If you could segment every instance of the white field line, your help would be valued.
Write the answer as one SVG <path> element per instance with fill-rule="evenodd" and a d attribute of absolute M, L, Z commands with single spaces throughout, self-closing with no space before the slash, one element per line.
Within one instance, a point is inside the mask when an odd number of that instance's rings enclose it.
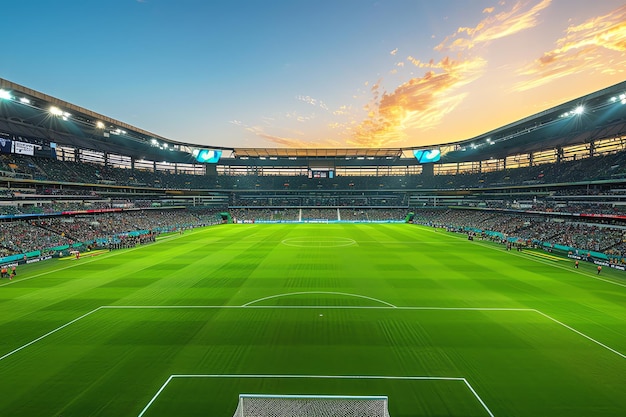
<path fill-rule="evenodd" d="M 438 380 L 447 381 L 458 381 L 463 382 L 478 401 L 490 417 L 494 417 L 494 415 L 482 399 L 466 379 L 462 377 L 446 377 L 424 376 L 387 376 L 365 375 L 315 375 L 269 374 L 175 374 L 169 376 L 165 382 L 140 413 L 137 417 L 142 417 L 171 381 L 175 378 L 240 378 L 293 379 L 297 378 L 304 379 L 336 379 L 379 380 L 411 380 L 434 381 Z"/>
<path fill-rule="evenodd" d="M 137 417 L 142 417 L 143 415 L 157 398 L 160 394 L 166 387 L 172 379 L 173 379 L 174 375 L 171 375 L 161 387 L 148 403 L 140 413 Z"/>
<path fill-rule="evenodd" d="M 538 310 L 533 310 L 541 315 L 562 326 L 593 342 L 602 347 L 618 355 L 623 358 L 626 358 L 626 355 L 604 344 L 577 330 L 572 327 L 561 322 L 542 312 Z"/>
<path fill-rule="evenodd" d="M 156 306 L 128 305 L 110 306 L 101 306 L 82 315 L 19 347 L 0 357 L 0 361 L 29 346 L 88 316 L 97 311 L 107 309 L 282 309 L 286 310 L 293 309 L 375 309 L 396 310 L 449 311 L 476 311 L 533 312 L 539 314 L 552 321 L 572 331 L 594 343 L 625 359 L 626 355 L 563 323 L 536 309 L 514 308 L 501 308 L 451 307 L 421 307 L 417 306 L 399 307 L 394 306 L 390 307 L 382 306 L 363 307 L 355 306 L 248 306 L 244 305 L 240 306 L 203 306 L 199 305 L 193 306 L 178 306 L 174 305 Z"/>
<path fill-rule="evenodd" d="M 484 408 L 489 414 L 491 417 L 495 417 L 491 411 L 482 399 L 474 389 L 471 385 L 467 379 L 463 378 L 463 381 L 476 398 Z"/>
<path fill-rule="evenodd" d="M 524 254 L 524 252 L 510 251 L 511 255 L 534 261 L 540 263 L 572 272 L 583 276 L 626 288 L 626 284 L 604 278 L 588 273 L 563 266 L 536 256 L 528 255 Z M 472 241 L 472 244 L 481 246 L 493 250 L 500 251 L 500 249 L 490 245 L 488 245 L 479 241 Z M 460 239 L 465 241 L 467 240 L 460 236 L 450 235 L 445 235 L 455 239 Z M 438 233 L 422 225 L 423 229 L 433 233 Z"/>
<path fill-rule="evenodd" d="M 43 335 L 22 346 L 17 348 L 10 352 L 0 357 L 0 361 L 29 346 L 37 342 L 50 335 L 55 333 L 76 322 L 101 309 L 103 307 L 99 307 L 79 317 Z"/>
<path fill-rule="evenodd" d="M 247 307 L 258 302 L 264 301 L 270 299 L 282 297 L 295 295 L 316 294 L 323 294 L 338 295 L 354 297 L 366 299 L 380 303 L 396 309 L 396 306 L 392 304 L 379 299 L 367 296 L 356 294 L 339 292 L 321 291 L 305 291 L 303 292 L 297 292 L 278 294 L 257 299 L 247 303 L 242 306 Z"/>
<path fill-rule="evenodd" d="M 41 273 L 23 278 L 12 280 L 6 283 L 0 284 L 0 287 L 18 283 L 35 278 L 57 272 L 61 271 L 81 265 L 117 255 L 121 253 L 125 253 L 130 251 L 134 251 L 143 247 L 143 244 L 135 247 L 122 250 L 115 250 L 111 251 L 92 257 L 86 254 L 82 256 L 78 263 L 73 263 L 69 265 L 51 270 L 46 271 Z M 157 240 L 151 244 L 156 244 L 164 242 L 166 240 Z M 181 237 L 185 235 L 179 235 L 167 239 L 176 239 Z"/>

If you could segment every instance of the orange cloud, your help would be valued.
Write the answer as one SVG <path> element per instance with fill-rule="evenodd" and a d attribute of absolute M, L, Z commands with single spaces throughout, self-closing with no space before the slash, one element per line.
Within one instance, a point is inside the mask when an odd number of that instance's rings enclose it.
<path fill-rule="evenodd" d="M 515 3 L 510 11 L 497 13 L 492 15 L 493 9 L 484 9 L 490 15 L 484 19 L 474 27 L 460 27 L 455 34 L 448 37 L 434 48 L 438 51 L 468 50 L 478 45 L 497 39 L 512 35 L 535 26 L 538 24 L 538 14 L 551 4 L 551 0 L 541 0 L 540 2 L 529 8 L 529 3 L 525 1 L 519 1 Z"/>
<path fill-rule="evenodd" d="M 565 37 L 557 40 L 555 48 L 547 52 L 530 64 L 519 71 L 520 75 L 528 77 L 526 81 L 519 83 L 512 88 L 516 91 L 525 91 L 549 83 L 559 78 L 583 71 L 587 73 L 612 73 L 623 72 L 626 64 L 626 6 L 623 6 L 607 14 L 590 19 L 578 25 L 568 27 Z M 607 62 L 612 62 L 608 67 Z"/>
<path fill-rule="evenodd" d="M 486 62 L 480 59 L 456 61 L 446 58 L 439 62 L 431 65 L 439 71 L 430 70 L 421 78 L 413 78 L 399 86 L 391 93 L 383 93 L 380 99 L 376 98 L 373 102 L 365 106 L 367 117 L 364 121 L 348 129 L 350 136 L 348 142 L 351 146 L 370 147 L 390 146 L 390 144 L 401 142 L 407 137 L 406 131 L 414 128 L 427 129 L 436 126 L 446 114 L 451 111 L 465 98 L 466 94 L 455 92 L 458 88 L 476 79 L 482 72 Z M 372 90 L 377 98 L 378 82 Z"/>

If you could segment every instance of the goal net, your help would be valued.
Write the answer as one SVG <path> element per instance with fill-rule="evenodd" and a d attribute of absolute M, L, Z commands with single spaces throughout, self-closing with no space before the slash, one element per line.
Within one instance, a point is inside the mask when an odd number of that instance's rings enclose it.
<path fill-rule="evenodd" d="M 250 394 L 240 394 L 238 406 L 233 417 L 389 417 L 387 405 L 389 399 L 385 396 L 333 396 L 311 395 L 272 395 Z"/>

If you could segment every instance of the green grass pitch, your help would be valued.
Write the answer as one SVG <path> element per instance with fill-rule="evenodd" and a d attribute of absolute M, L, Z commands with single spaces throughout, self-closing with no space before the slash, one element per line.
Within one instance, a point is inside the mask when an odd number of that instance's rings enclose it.
<path fill-rule="evenodd" d="M 219 225 L 171 236 L 147 246 L 73 259 L 48 261 L 19 268 L 16 280 L 0 280 L 0 415 L 15 417 L 110 417 L 233 416 L 239 393 L 346 395 L 388 395 L 391 417 L 443 416 L 510 417 L 622 417 L 626 409 L 626 273 L 605 268 L 599 277 L 588 263 L 575 270 L 571 261 L 505 251 L 503 247 L 434 229 L 404 224 L 327 224 L 265 225 Z"/>

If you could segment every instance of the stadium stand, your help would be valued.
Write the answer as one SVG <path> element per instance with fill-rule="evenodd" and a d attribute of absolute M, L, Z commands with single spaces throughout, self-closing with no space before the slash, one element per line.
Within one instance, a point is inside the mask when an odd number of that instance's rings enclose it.
<path fill-rule="evenodd" d="M 4 99 L 0 111 L 0 230 L 1 234 L 0 251 L 4 257 L 39 252 L 55 254 L 71 246 L 80 250 L 91 245 L 109 245 L 131 235 L 142 236 L 210 224 L 218 224 L 230 218 L 238 222 L 405 221 L 412 212 L 416 223 L 475 233 L 503 242 L 510 237 L 551 250 L 592 251 L 612 262 L 624 263 L 626 250 L 626 105 L 611 98 L 626 92 L 626 82 L 593 93 L 471 139 L 433 146 L 441 153 L 441 161 L 420 164 L 413 156 L 414 149 L 268 149 L 201 148 L 197 145 L 173 141 L 2 79 L 0 87 L 17 99 Z M 62 123 L 47 114 L 48 102 L 73 108 L 73 117 Z M 562 115 L 581 102 L 590 110 L 582 123 L 568 123 Z M 193 156 L 208 150 L 217 156 L 217 162 L 199 162 Z M 28 97 L 29 105 L 24 104 L 17 97 Z"/>

